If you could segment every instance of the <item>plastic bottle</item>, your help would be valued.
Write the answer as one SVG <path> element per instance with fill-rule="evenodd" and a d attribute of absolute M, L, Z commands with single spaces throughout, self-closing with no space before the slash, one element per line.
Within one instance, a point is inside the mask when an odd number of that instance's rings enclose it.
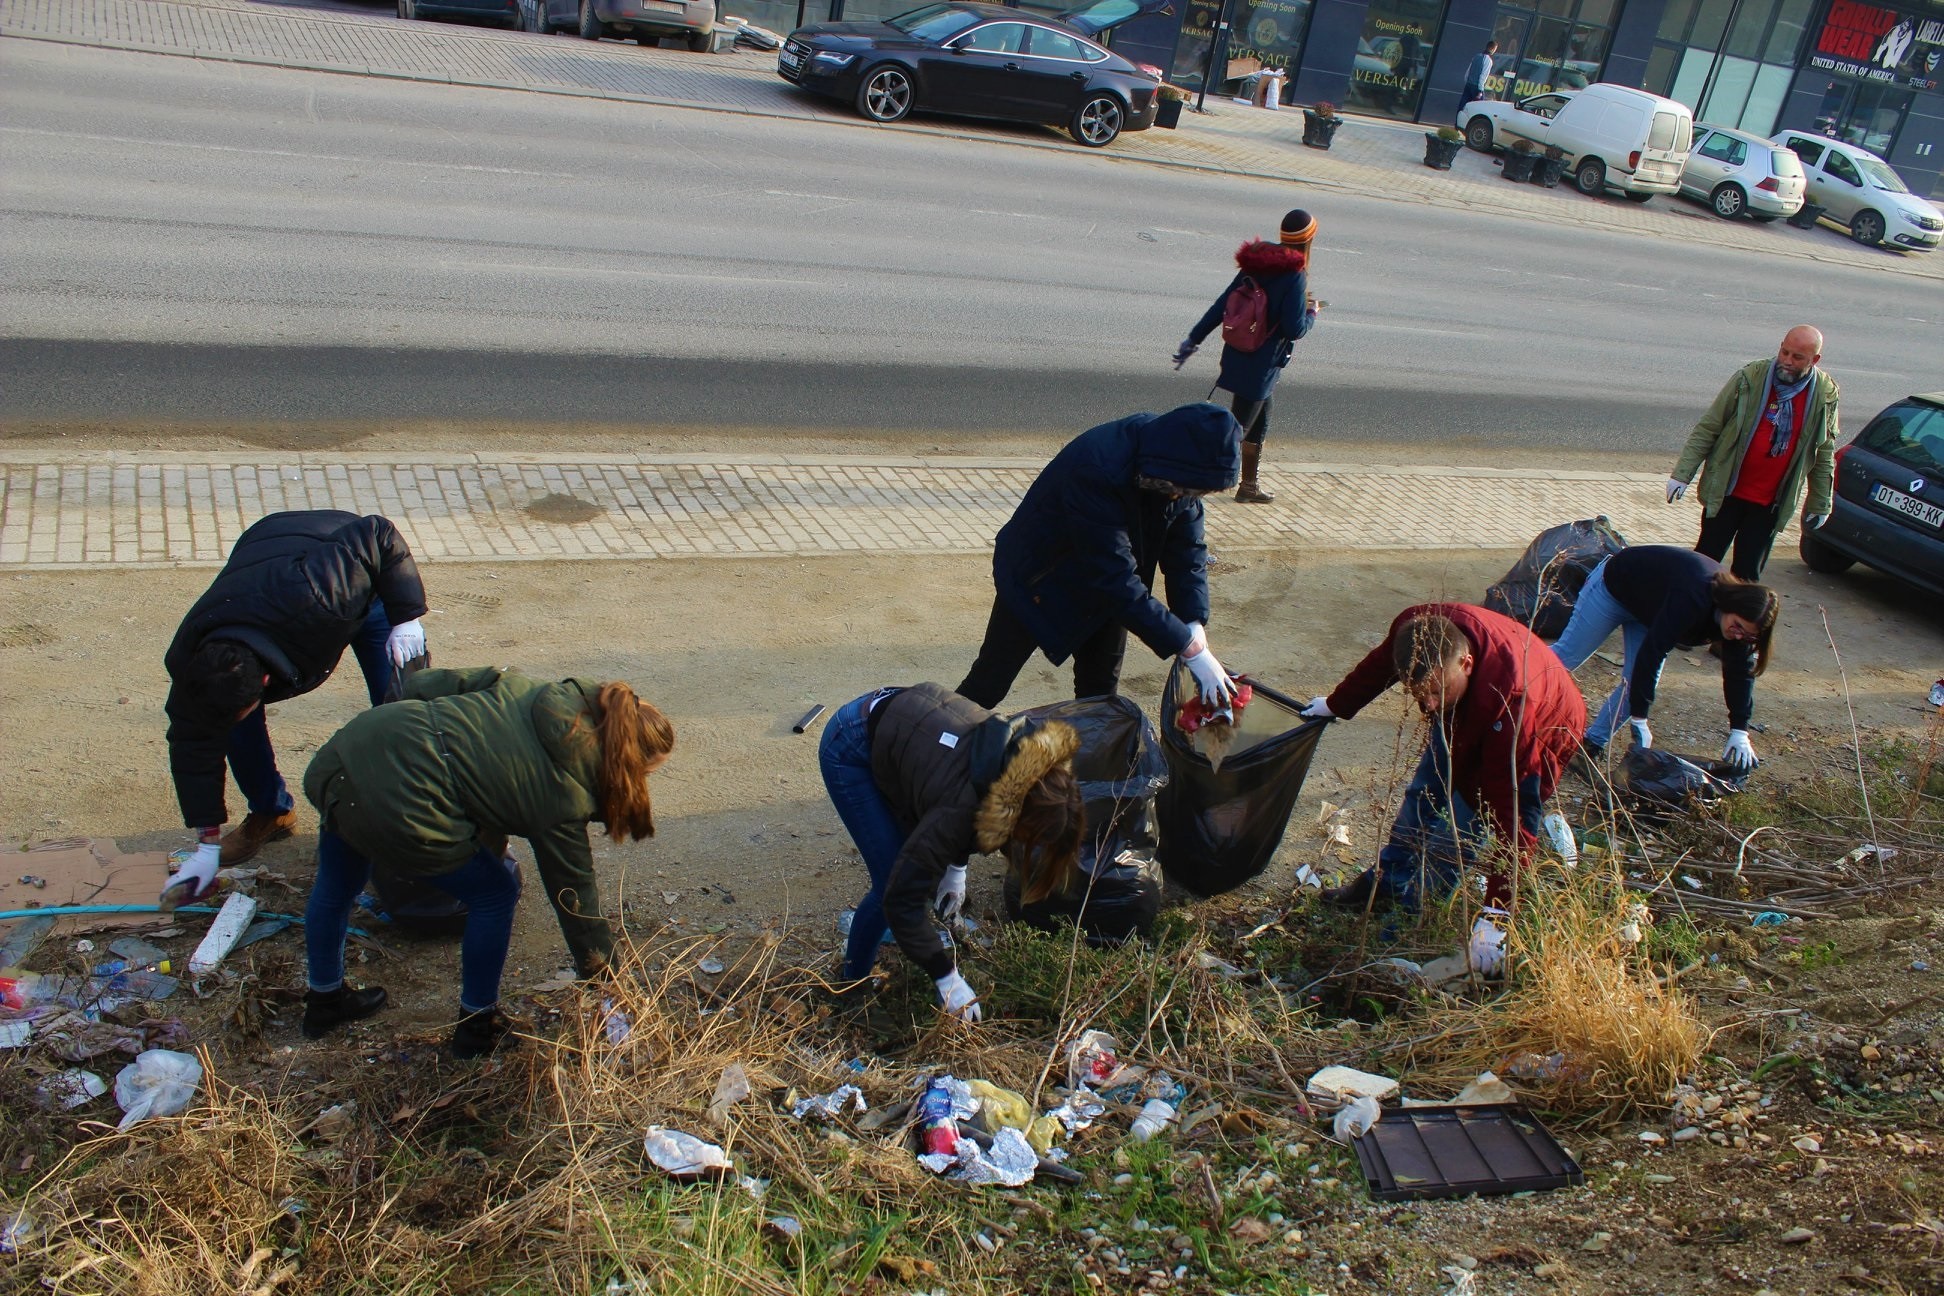
<path fill-rule="evenodd" d="M 1147 1142 L 1161 1132 L 1175 1120 L 1176 1106 L 1162 1099 L 1156 1098 L 1147 1101 L 1132 1124 L 1130 1133 L 1136 1142 Z"/>
<path fill-rule="evenodd" d="M 72 1007 L 80 1003 L 84 990 L 78 979 L 51 975 L 16 969 L 0 970 L 0 1003 L 10 1009 L 19 1010 L 45 1003 L 59 1003 Z"/>
<path fill-rule="evenodd" d="M 172 961 L 166 960 L 144 964 L 137 964 L 127 960 L 115 960 L 95 966 L 91 973 L 97 977 L 110 977 L 133 971 L 142 971 L 168 973 L 172 971 Z"/>
<path fill-rule="evenodd" d="M 956 1156 L 959 1139 L 950 1091 L 942 1085 L 932 1083 L 918 1100 L 917 1112 L 925 1153 Z"/>
<path fill-rule="evenodd" d="M 1559 812 L 1548 812 L 1542 819 L 1542 829 L 1554 851 L 1568 867 L 1576 867 L 1578 862 L 1578 846 L 1571 827 Z"/>

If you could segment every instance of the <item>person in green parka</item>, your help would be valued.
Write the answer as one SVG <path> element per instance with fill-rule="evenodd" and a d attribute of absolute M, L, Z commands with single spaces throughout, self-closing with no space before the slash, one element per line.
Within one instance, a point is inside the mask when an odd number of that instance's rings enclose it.
<path fill-rule="evenodd" d="M 525 837 L 581 977 L 601 973 L 610 959 L 615 935 L 601 909 L 588 834 L 589 822 L 600 821 L 615 840 L 642 840 L 655 834 L 648 780 L 673 748 L 674 732 L 666 717 L 624 683 L 537 682 L 509 670 L 424 670 L 408 680 L 403 701 L 361 713 L 337 732 L 314 756 L 304 778 L 305 794 L 320 815 L 318 869 L 305 914 L 308 985 L 302 1031 L 314 1040 L 342 1023 L 370 1016 L 387 1002 L 383 988 L 350 989 L 344 985 L 344 945 L 352 906 L 374 869 L 436 886 L 468 906 L 461 950 L 460 1019 L 451 1042 L 456 1056 L 470 1058 L 492 1052 L 509 1028 L 497 1005 L 520 879 L 502 848 L 507 836 Z"/>

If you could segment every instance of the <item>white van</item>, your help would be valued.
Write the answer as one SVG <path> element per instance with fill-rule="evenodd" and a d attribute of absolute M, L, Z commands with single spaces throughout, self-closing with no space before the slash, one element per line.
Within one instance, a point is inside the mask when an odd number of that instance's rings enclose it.
<path fill-rule="evenodd" d="M 1690 108 L 1676 101 L 1620 85 L 1597 83 L 1578 90 L 1553 91 L 1513 103 L 1479 100 L 1465 106 L 1460 125 L 1472 147 L 1484 150 L 1508 147 L 1521 138 L 1541 147 L 1555 146 L 1564 151 L 1567 167 L 1580 191 L 1593 196 L 1613 188 L 1636 202 L 1677 191 L 1692 142 L 1693 122 Z"/>

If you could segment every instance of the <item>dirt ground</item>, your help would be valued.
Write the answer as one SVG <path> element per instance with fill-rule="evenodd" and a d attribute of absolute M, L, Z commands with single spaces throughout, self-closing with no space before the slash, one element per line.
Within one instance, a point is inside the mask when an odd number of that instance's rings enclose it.
<path fill-rule="evenodd" d="M 813 733 L 795 736 L 790 725 L 815 703 L 831 708 L 879 684 L 959 679 L 974 652 L 991 596 L 987 560 L 964 558 L 427 565 L 428 637 L 438 665 L 512 664 L 541 677 L 625 678 L 670 713 L 679 743 L 654 785 L 660 836 L 645 845 L 595 844 L 609 905 L 617 894 L 632 925 L 730 936 L 787 925 L 816 947 L 836 949 L 834 917 L 863 891 L 863 872 L 822 792 Z M 1318 1209 L 1336 1220 L 1283 1259 L 1327 1290 L 1451 1291 L 1443 1265 L 1473 1263 L 1479 1292 L 1922 1291 L 1938 1266 L 1917 1256 L 1929 1233 L 1897 1234 L 1903 1279 L 1870 1278 L 1881 1231 L 1938 1179 L 1904 1172 L 1914 1153 L 1871 1129 L 1806 1109 L 1807 1087 L 1773 1109 L 1783 1140 L 1814 1131 L 1831 1152 L 1777 1164 L 1725 1149 L 1643 1151 L 1632 1126 L 1571 1135 L 1590 1187 L 1541 1199 Z M 211 576 L 209 571 L 12 572 L 0 577 L 0 841 L 110 835 L 130 850 L 182 844 L 164 746 L 162 653 L 182 613 Z M 1773 666 L 1756 693 L 1763 778 L 1797 778 L 1844 763 L 1850 722 L 1822 614 L 1826 608 L 1865 743 L 1924 732 L 1928 686 L 1944 672 L 1944 622 L 1933 607 L 1869 572 L 1817 577 L 1782 553 L 1769 574 L 1786 598 Z M 1332 686 L 1409 602 L 1476 598 L 1516 555 L 1496 552 L 1403 555 L 1218 551 L 1211 642 L 1225 663 L 1302 696 Z M 1870 919 L 1827 929 L 1850 963 L 1809 987 L 1822 1022 L 1855 1023 L 1788 1046 L 1862 1085 L 1903 1065 L 1899 1089 L 1940 1085 L 1934 1027 L 1870 1030 L 1878 1009 L 1930 986 L 1904 968 L 1944 957 L 1944 915 Z M 1373 855 L 1386 792 L 1415 758 L 1413 719 L 1396 693 L 1325 736 L 1291 831 L 1273 866 L 1230 906 L 1267 908 L 1289 894 L 1297 865 L 1325 862 L 1313 812 L 1323 797 L 1360 809 L 1355 858 Z M 367 1030 L 435 1038 L 453 1015 L 457 946 L 380 934 L 400 955 L 353 966 L 352 977 L 390 988 L 394 1006 Z M 1713 756 L 1725 731 L 1717 671 L 1700 653 L 1672 658 L 1654 720 L 1660 745 Z M 272 709 L 271 733 L 293 786 L 314 749 L 365 703 L 350 661 L 322 690 Z M 302 911 L 316 820 L 300 797 L 300 835 L 266 850 L 258 892 L 266 910 Z M 568 960 L 550 912 L 530 893 L 520 908 L 508 992 L 549 980 Z M 324 1083 L 287 1013 L 246 1059 L 283 1083 Z M 1036 659 L 1007 702 L 1022 707 L 1063 697 L 1071 676 Z M 1122 687 L 1151 708 L 1160 694 L 1163 664 L 1136 645 Z M 972 909 L 988 916 L 999 908 L 997 867 L 975 861 Z M 1844 1240 L 1790 1250 L 1773 1237 L 1796 1221 Z M 1582 688 L 1597 699 L 1618 673 L 1598 658 L 1581 671 Z M 287 932 L 278 965 L 300 989 L 300 937 Z M 1856 1049 L 1881 1037 L 1885 1062 L 1859 1063 Z M 1932 1106 L 1922 1153 L 1940 1147 Z M 1735 1062 L 1747 1075 L 1761 1060 L 1761 1044 Z M 250 1083 L 241 1057 L 228 1079 Z"/>

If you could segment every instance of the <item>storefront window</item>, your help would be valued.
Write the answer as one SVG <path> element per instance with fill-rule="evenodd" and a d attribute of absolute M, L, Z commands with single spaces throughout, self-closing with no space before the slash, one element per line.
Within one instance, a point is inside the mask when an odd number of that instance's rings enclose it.
<path fill-rule="evenodd" d="M 1443 0 L 1372 0 L 1357 47 L 1351 83 L 1345 99 L 1348 106 L 1359 110 L 1409 120 L 1415 116 L 1443 17 Z"/>
<path fill-rule="evenodd" d="M 1538 8 L 1500 4 L 1493 33 L 1500 46 L 1489 88 L 1503 97 L 1523 98 L 1552 89 L 1579 89 L 1598 80 L 1605 60 L 1611 33 L 1606 25 L 1614 11 L 1612 0 L 1547 0 Z"/>
<path fill-rule="evenodd" d="M 1298 65 L 1311 9 L 1311 0 L 1231 0 L 1230 32 L 1224 64 L 1210 83 L 1211 92 L 1220 88 L 1232 66 L 1240 76 L 1262 69 L 1289 69 Z M 1170 81 L 1186 88 L 1199 89 L 1210 54 L 1215 26 L 1220 18 L 1221 5 L 1213 0 L 1194 0 L 1186 9 Z"/>

